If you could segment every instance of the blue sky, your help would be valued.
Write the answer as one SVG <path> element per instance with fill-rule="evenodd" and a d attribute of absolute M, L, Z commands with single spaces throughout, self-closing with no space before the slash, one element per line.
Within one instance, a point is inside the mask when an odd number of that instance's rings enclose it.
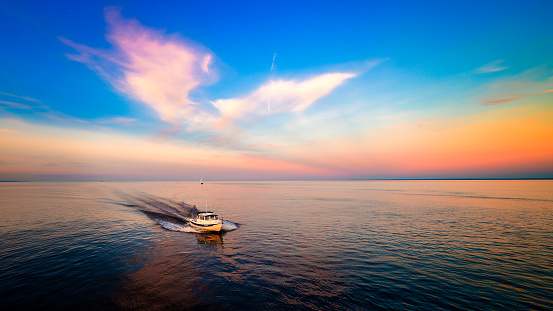
<path fill-rule="evenodd" d="M 470 1 L 302 2 L 178 1 L 159 4 L 144 1 L 45 2 L 3 1 L 0 7 L 2 54 L 0 61 L 0 126 L 14 145 L 5 145 L 0 170 L 1 179 L 93 179 L 100 175 L 123 179 L 193 179 L 203 171 L 217 179 L 281 179 L 466 177 L 548 177 L 553 171 L 550 161 L 551 143 L 541 140 L 551 119 L 553 24 L 552 1 Z M 62 147 L 67 142 L 62 131 L 83 133 L 82 142 L 100 132 L 110 137 L 133 137 L 133 141 L 149 142 L 160 148 L 182 148 L 170 162 L 177 168 L 174 174 L 157 170 L 164 156 L 153 154 L 139 164 L 151 167 L 150 175 L 125 175 L 133 166 L 120 170 L 110 155 L 96 163 L 77 151 L 67 154 Z M 464 163 L 460 158 L 474 134 L 470 127 L 454 130 L 461 120 L 482 127 L 483 137 L 500 142 L 491 126 L 476 122 L 489 113 L 491 120 L 525 126 L 516 112 L 528 110 L 545 125 L 528 134 L 536 139 L 531 147 L 522 139 L 513 142 L 519 149 L 498 146 L 493 150 L 475 149 L 469 157 L 480 160 Z M 430 142 L 427 154 L 420 157 L 444 164 L 435 167 L 424 165 L 418 168 L 401 154 L 420 151 L 384 143 L 405 140 Z M 61 140 L 50 159 L 41 158 L 42 150 L 25 147 L 12 136 L 25 132 L 27 140 L 40 139 L 38 133 L 51 133 L 53 141 Z M 161 48 L 172 45 L 192 58 L 174 67 L 184 73 L 162 74 L 157 71 L 172 70 L 167 56 L 181 57 Z M 457 149 L 443 151 L 432 131 L 450 131 L 459 142 Z M 443 123 L 451 124 L 419 133 L 414 139 L 389 130 L 410 125 L 414 130 Z M 213 163 L 186 158 L 187 148 L 213 155 Z M 490 168 L 488 158 L 512 154 L 499 168 Z M 134 42 L 127 52 L 121 44 L 142 34 L 150 38 Z M 138 57 L 164 67 L 150 68 L 148 64 L 139 64 Z M 91 169 L 72 170 L 71 163 L 78 162 Z M 217 162 L 219 157 L 236 158 L 237 163 Z M 340 147 L 343 153 L 332 153 L 328 146 Z M 320 159 L 316 153 L 327 152 L 329 159 Z M 25 162 L 36 170 L 21 169 Z M 259 165 L 247 166 L 254 159 Z M 114 14 L 111 24 L 106 16 Z M 356 163 L 348 168 L 343 162 Z"/>

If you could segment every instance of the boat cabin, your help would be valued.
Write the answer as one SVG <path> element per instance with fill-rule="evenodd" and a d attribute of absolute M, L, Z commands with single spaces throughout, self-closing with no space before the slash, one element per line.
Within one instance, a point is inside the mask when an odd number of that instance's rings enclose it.
<path fill-rule="evenodd" d="M 190 225 L 195 228 L 199 229 L 203 231 L 214 231 L 218 232 L 221 230 L 223 223 L 222 219 L 219 219 L 218 215 L 212 212 L 206 211 L 208 212 L 199 212 L 196 216 L 194 220 L 190 221 Z"/>
<path fill-rule="evenodd" d="M 197 220 L 209 221 L 210 220 L 219 220 L 218 215 L 212 212 L 199 212 L 196 217 Z"/>

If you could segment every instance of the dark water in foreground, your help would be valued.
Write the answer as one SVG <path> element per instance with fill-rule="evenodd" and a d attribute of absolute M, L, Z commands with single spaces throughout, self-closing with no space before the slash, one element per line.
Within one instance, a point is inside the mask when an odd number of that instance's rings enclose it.
<path fill-rule="evenodd" d="M 198 182 L 48 183 L 0 183 L 0 310 L 62 309 L 123 310 L 280 310 L 284 309 L 345 310 L 493 310 L 553 310 L 553 181 L 365 181 L 313 182 L 212 182 L 204 185 L 204 194 Z M 225 230 L 221 235 L 196 233 L 185 221 L 194 212 L 193 203 L 202 209 L 207 199 L 208 206 L 226 219 Z"/>

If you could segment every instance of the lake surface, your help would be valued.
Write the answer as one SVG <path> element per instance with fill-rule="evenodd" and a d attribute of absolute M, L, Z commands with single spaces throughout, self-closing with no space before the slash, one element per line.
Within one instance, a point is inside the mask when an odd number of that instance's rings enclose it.
<path fill-rule="evenodd" d="M 208 182 L 202 186 L 197 182 L 120 182 L 70 183 L 58 182 L 0 183 L 0 310 L 265 310 L 553 310 L 553 180 L 501 181 L 331 181 L 309 182 Z M 194 211 L 193 204 L 202 211 L 206 206 L 224 217 L 226 231 L 219 235 L 196 233 L 186 222 Z"/>

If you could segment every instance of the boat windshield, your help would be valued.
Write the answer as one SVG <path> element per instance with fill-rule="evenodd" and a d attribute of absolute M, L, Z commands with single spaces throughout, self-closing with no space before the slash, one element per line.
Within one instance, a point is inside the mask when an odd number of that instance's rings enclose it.
<path fill-rule="evenodd" d="M 216 220 L 218 219 L 218 215 L 208 215 L 204 216 L 199 214 L 197 218 L 201 220 Z"/>

